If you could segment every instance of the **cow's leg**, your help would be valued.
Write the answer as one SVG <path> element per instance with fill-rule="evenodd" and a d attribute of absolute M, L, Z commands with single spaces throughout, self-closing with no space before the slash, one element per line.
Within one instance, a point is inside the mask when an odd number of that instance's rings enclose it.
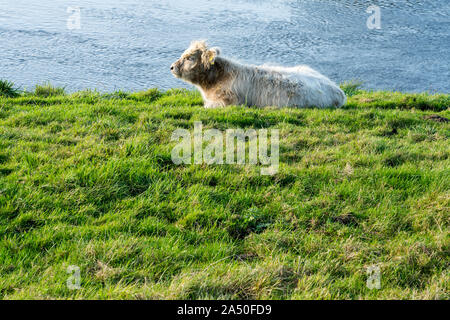
<path fill-rule="evenodd" d="M 208 100 L 204 102 L 204 107 L 209 109 L 210 108 L 220 108 L 225 106 L 225 104 L 223 102 L 219 101 L 214 101 Z"/>

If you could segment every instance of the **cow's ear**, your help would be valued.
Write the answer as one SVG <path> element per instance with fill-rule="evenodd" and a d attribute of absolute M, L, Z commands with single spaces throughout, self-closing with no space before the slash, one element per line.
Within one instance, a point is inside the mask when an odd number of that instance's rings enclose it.
<path fill-rule="evenodd" d="M 214 52 L 216 56 L 219 56 L 221 51 L 219 47 L 214 47 L 210 49 L 209 50 Z"/>
<path fill-rule="evenodd" d="M 207 63 L 211 65 L 213 65 L 215 62 L 216 58 L 220 53 L 220 49 L 216 47 L 213 48 L 209 49 L 208 49 L 206 53 Z"/>

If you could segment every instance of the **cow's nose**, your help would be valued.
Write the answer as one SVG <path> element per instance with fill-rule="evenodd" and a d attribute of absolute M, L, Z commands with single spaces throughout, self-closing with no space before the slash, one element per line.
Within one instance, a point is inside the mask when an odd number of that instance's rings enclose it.
<path fill-rule="evenodd" d="M 173 70 L 175 69 L 173 68 L 175 68 L 173 64 L 172 64 L 170 69 Z"/>

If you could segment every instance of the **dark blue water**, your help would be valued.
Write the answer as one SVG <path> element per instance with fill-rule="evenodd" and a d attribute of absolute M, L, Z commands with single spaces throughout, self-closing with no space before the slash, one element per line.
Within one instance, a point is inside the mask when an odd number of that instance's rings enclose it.
<path fill-rule="evenodd" d="M 79 0 L 75 1 L 39 0 L 0 0 L 0 78 L 11 80 L 21 87 L 30 89 L 37 83 L 48 81 L 72 91 L 88 88 L 96 88 L 102 91 L 121 89 L 134 91 L 152 87 L 165 88 L 187 86 L 170 75 L 169 66 L 194 39 L 208 39 L 212 45 L 221 47 L 224 55 L 249 63 L 273 63 L 285 65 L 308 64 L 338 82 L 351 79 L 362 79 L 366 88 L 408 91 L 429 91 L 450 92 L 450 0 L 420 1 L 402 0 L 392 1 L 260 0 L 180 0 L 148 1 L 128 0 Z M 379 5 L 381 16 L 381 29 L 369 29 L 365 23 L 370 14 L 365 11 L 371 5 Z M 69 6 L 80 6 L 80 29 L 68 29 L 67 19 L 72 15 L 66 11 Z"/>

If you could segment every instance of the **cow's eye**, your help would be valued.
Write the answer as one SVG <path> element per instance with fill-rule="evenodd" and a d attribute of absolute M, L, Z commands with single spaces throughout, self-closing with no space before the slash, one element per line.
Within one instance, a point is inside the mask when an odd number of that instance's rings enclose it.
<path fill-rule="evenodd" d="M 189 61 L 193 62 L 195 60 L 195 56 L 189 56 L 188 59 Z"/>

